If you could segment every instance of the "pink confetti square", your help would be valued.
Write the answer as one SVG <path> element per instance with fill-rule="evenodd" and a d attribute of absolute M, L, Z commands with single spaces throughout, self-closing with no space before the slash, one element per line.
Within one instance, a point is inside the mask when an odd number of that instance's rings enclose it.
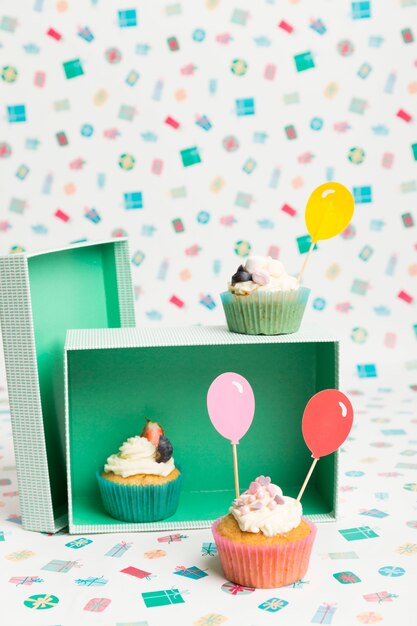
<path fill-rule="evenodd" d="M 85 611 L 94 612 L 102 612 L 108 607 L 111 602 L 111 600 L 107 598 L 93 598 L 85 605 L 84 609 Z"/>

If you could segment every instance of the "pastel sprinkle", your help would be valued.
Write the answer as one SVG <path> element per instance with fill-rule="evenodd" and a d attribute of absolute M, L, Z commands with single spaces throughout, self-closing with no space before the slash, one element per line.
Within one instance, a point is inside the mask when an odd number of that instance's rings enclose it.
<path fill-rule="evenodd" d="M 270 484 L 269 486 L 268 484 L 267 490 L 270 496 L 273 497 L 275 496 L 277 490 L 275 485 L 274 484 Z"/>
<path fill-rule="evenodd" d="M 256 482 L 260 484 L 259 485 L 267 487 L 271 482 L 271 478 L 270 477 L 266 477 L 262 475 L 256 478 Z"/>
<path fill-rule="evenodd" d="M 252 273 L 252 281 L 260 285 L 267 285 L 270 281 L 270 274 L 266 271 L 260 269 L 258 270 L 255 269 Z"/>

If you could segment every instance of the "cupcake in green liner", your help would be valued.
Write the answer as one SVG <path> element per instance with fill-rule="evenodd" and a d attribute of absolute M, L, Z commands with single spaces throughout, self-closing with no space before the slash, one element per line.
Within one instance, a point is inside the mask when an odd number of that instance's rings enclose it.
<path fill-rule="evenodd" d="M 220 294 L 229 330 L 238 333 L 260 335 L 268 335 L 287 334 L 296 332 L 300 327 L 310 292 L 308 288 L 300 286 L 296 278 L 287 274 L 282 263 L 270 257 L 249 256 L 244 265 L 240 265 L 237 272 L 233 275 L 227 291 Z"/>
<path fill-rule="evenodd" d="M 130 437 L 119 449 L 119 453 L 109 456 L 103 470 L 99 470 L 96 475 L 104 508 L 113 518 L 127 522 L 152 522 L 165 519 L 174 515 L 178 507 L 182 478 L 182 474 L 179 468 L 175 466 L 173 455 L 173 448 L 169 440 L 165 437 L 163 428 L 157 423 L 148 420 L 140 436 Z"/>

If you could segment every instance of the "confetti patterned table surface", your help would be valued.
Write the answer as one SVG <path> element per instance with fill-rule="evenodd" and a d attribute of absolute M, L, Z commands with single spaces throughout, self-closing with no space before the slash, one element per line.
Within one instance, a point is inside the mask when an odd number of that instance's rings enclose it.
<path fill-rule="evenodd" d="M 415 600 L 413 596 L 417 581 L 417 464 L 416 411 L 417 399 L 402 387 L 397 390 L 367 381 L 349 392 L 356 410 L 354 429 L 341 454 L 340 494 L 341 518 L 335 523 L 320 524 L 307 577 L 290 587 L 268 590 L 255 590 L 234 585 L 224 579 L 210 530 L 163 533 L 144 533 L 71 536 L 63 532 L 53 536 L 24 531 L 20 524 L 18 497 L 8 410 L 4 393 L 0 413 L 0 590 L 2 614 L 8 626 L 45 626 L 101 623 L 110 626 L 161 626 L 165 624 L 204 626 L 258 626 L 281 621 L 295 625 L 326 624 L 349 626 L 356 624 L 415 626 Z"/>

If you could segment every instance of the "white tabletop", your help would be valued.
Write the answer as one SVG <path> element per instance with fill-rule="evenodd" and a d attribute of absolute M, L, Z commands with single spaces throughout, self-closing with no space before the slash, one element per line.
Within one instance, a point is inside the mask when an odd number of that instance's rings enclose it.
<path fill-rule="evenodd" d="M 83 538 L 62 533 L 52 536 L 24 531 L 20 525 L 18 492 L 12 447 L 11 428 L 5 391 L 1 395 L 0 436 L 3 446 L 0 451 L 0 541 L 2 614 L 9 617 L 7 624 L 22 626 L 90 624 L 153 626 L 170 624 L 208 626 L 258 626 L 284 620 L 286 624 L 332 624 L 336 626 L 366 623 L 413 625 L 413 593 L 417 580 L 417 521 L 416 498 L 417 439 L 415 434 L 417 394 L 403 386 L 397 389 L 380 381 L 366 379 L 346 388 L 356 408 L 354 429 L 341 455 L 340 494 L 342 516 L 337 523 L 320 524 L 309 569 L 305 579 L 289 587 L 269 590 L 245 590 L 228 584 L 223 576 L 210 530 L 186 531 L 175 541 L 160 541 L 169 533 L 86 535 L 87 543 L 79 540 L 80 547 L 72 547 L 71 543 Z M 146 608 L 142 594 L 156 591 L 175 599 L 175 604 Z M 174 573 L 195 566 L 204 572 L 196 579 Z M 38 596 L 50 596 L 48 609 L 29 608 L 25 603 L 36 606 Z M 130 567 L 149 573 L 143 578 L 121 571 Z M 351 532 L 354 540 L 347 540 L 341 531 L 364 527 L 369 530 Z M 270 600 L 269 607 L 280 607 L 276 614 L 259 607 Z M 378 535 L 361 539 L 362 534 Z"/>

